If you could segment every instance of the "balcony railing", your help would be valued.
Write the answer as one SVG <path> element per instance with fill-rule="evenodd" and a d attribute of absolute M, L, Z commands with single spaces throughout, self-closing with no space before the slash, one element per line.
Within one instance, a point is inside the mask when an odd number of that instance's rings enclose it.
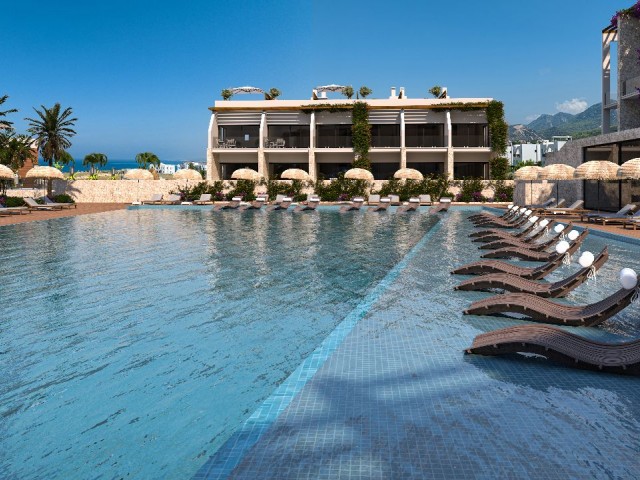
<path fill-rule="evenodd" d="M 464 135 L 456 136 L 455 134 L 452 138 L 452 147 L 469 147 L 471 148 L 476 147 L 489 147 L 488 142 L 484 135 Z"/>
<path fill-rule="evenodd" d="M 353 148 L 352 137 L 350 136 L 335 136 L 327 137 L 319 136 L 316 140 L 316 144 L 317 148 Z"/>
<path fill-rule="evenodd" d="M 259 148 L 259 141 L 257 137 L 248 139 L 244 136 L 240 136 L 238 137 L 227 137 L 223 139 L 217 138 L 213 138 L 213 148 L 227 148 L 231 149 L 236 148 Z"/>
<path fill-rule="evenodd" d="M 420 136 L 406 136 L 405 141 L 406 147 L 411 148 L 424 148 L 445 147 L 444 135 L 424 135 Z"/>
<path fill-rule="evenodd" d="M 626 80 L 623 83 L 623 90 L 622 95 L 625 96 L 638 93 L 640 90 L 640 75 Z"/>
<path fill-rule="evenodd" d="M 273 137 L 265 138 L 263 144 L 264 148 L 309 148 L 310 144 L 310 139 L 308 138 L 290 137 L 292 138 Z"/>
<path fill-rule="evenodd" d="M 400 148 L 400 137 L 397 135 L 376 135 L 371 137 L 371 148 Z"/>

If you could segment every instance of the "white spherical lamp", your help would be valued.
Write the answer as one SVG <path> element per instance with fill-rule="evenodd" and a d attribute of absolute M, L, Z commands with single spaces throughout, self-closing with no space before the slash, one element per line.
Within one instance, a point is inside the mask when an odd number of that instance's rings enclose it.
<path fill-rule="evenodd" d="M 550 223 L 549 220 L 545 219 L 543 219 L 540 223 L 539 225 L 544 228 L 545 227 Z"/>
<path fill-rule="evenodd" d="M 636 272 L 630 268 L 623 268 L 620 273 L 620 277 L 619 277 L 622 287 L 628 290 L 635 288 L 637 286 L 638 280 Z"/>
<path fill-rule="evenodd" d="M 593 263 L 595 259 L 594 254 L 588 251 L 584 251 L 578 260 L 578 263 L 584 268 L 590 267 Z"/>
<path fill-rule="evenodd" d="M 576 240 L 579 236 L 580 235 L 578 231 L 576 230 L 571 230 L 567 235 L 568 239 L 572 241 Z"/>
<path fill-rule="evenodd" d="M 562 224 L 559 224 L 555 226 L 554 231 L 557 233 L 561 233 L 565 228 L 566 227 Z"/>
<path fill-rule="evenodd" d="M 535 223 L 539 218 L 538 216 L 533 216 L 529 218 L 529 220 L 531 223 Z"/>
<path fill-rule="evenodd" d="M 556 250 L 559 254 L 563 254 L 567 252 L 570 246 L 570 245 L 567 241 L 563 240 L 556 245 Z"/>

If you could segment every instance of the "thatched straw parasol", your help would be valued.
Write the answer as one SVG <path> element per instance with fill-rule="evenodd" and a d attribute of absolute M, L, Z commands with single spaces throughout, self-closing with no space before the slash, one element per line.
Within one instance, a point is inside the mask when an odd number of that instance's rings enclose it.
<path fill-rule="evenodd" d="M 263 177 L 258 172 L 252 169 L 248 168 L 243 168 L 236 170 L 232 173 L 231 178 L 238 180 L 245 180 L 258 181 Z"/>
<path fill-rule="evenodd" d="M 173 176 L 174 179 L 178 179 L 199 181 L 203 180 L 201 173 L 193 169 L 188 168 L 186 169 L 182 169 L 177 171 Z"/>
<path fill-rule="evenodd" d="M 532 189 L 532 184 L 533 180 L 538 180 L 539 173 L 543 170 L 542 167 L 536 166 L 526 166 L 518 169 L 514 174 L 514 180 L 518 181 L 529 180 L 530 182 L 530 203 L 533 204 L 532 197 L 533 194 Z"/>
<path fill-rule="evenodd" d="M 636 158 L 628 161 L 624 163 L 618 168 L 617 175 L 618 179 L 625 179 L 636 180 L 640 179 L 640 158 Z"/>
<path fill-rule="evenodd" d="M 371 181 L 375 180 L 373 174 L 369 171 L 365 169 L 359 168 L 353 168 L 346 171 L 344 177 L 350 179 Z"/>
<path fill-rule="evenodd" d="M 281 173 L 281 178 L 283 179 L 294 180 L 307 181 L 311 179 L 310 175 L 306 171 L 299 169 L 294 168 L 292 169 L 288 169 Z"/>
<path fill-rule="evenodd" d="M 539 180 L 552 180 L 556 181 L 556 199 L 559 200 L 559 181 L 564 180 L 574 180 L 574 176 L 575 168 L 565 164 L 554 164 L 544 167 L 539 173 Z"/>
<path fill-rule="evenodd" d="M 128 180 L 153 180 L 154 178 L 153 174 L 148 170 L 137 168 L 139 169 L 130 169 L 125 173 L 124 178 Z"/>
<path fill-rule="evenodd" d="M 35 166 L 26 173 L 25 178 L 53 179 L 64 179 L 64 176 L 61 171 L 53 167 L 45 166 Z"/>
<path fill-rule="evenodd" d="M 0 165 L 0 179 L 13 179 L 14 177 L 14 172 L 8 167 L 4 165 Z"/>
<path fill-rule="evenodd" d="M 613 162 L 605 161 L 588 161 L 577 167 L 574 173 L 574 178 L 585 180 L 597 180 L 597 200 L 598 212 L 599 210 L 600 186 L 600 180 L 619 180 L 617 175 L 619 166 Z"/>
<path fill-rule="evenodd" d="M 421 181 L 425 177 L 423 177 L 422 173 L 415 169 L 409 168 L 402 168 L 394 173 L 394 178 L 399 179 L 408 179 Z"/>

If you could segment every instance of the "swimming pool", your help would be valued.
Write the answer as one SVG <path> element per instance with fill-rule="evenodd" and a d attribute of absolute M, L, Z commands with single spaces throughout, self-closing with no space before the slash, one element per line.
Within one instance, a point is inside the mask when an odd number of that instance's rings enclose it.
<path fill-rule="evenodd" d="M 1 227 L 0 310 L 0 478 L 187 478 L 193 475 L 229 436 L 359 303 L 438 221 L 426 215 L 338 214 L 333 208 L 300 215 L 282 212 L 213 212 L 208 208 L 144 208 Z"/>

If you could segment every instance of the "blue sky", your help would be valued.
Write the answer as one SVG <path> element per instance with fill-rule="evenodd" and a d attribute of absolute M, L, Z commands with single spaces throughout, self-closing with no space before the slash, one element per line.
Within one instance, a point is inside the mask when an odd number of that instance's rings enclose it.
<path fill-rule="evenodd" d="M 245 85 L 281 89 L 283 99 L 309 98 L 313 86 L 332 83 L 370 86 L 374 97 L 388 97 L 390 86 L 405 86 L 408 97 L 428 97 L 427 89 L 436 84 L 447 86 L 452 97 L 493 97 L 504 102 L 509 123 L 527 122 L 540 113 L 577 112 L 582 107 L 600 102 L 600 32 L 616 10 L 630 6 L 634 0 L 538 0 L 530 2 L 500 0 L 443 2 L 423 1 L 307 1 L 301 0 L 257 1 L 195 0 L 179 2 L 138 0 L 101 2 L 69 1 L 50 2 L 23 0 L 3 4 L 0 20 L 0 93 L 11 96 L 5 106 L 20 109 L 12 118 L 18 131 L 27 128 L 23 118 L 34 115 L 32 108 L 57 102 L 72 107 L 78 120 L 71 153 L 78 158 L 97 150 L 114 159 L 127 159 L 142 151 L 152 151 L 164 160 L 204 160 L 209 110 L 222 88 Z"/>

